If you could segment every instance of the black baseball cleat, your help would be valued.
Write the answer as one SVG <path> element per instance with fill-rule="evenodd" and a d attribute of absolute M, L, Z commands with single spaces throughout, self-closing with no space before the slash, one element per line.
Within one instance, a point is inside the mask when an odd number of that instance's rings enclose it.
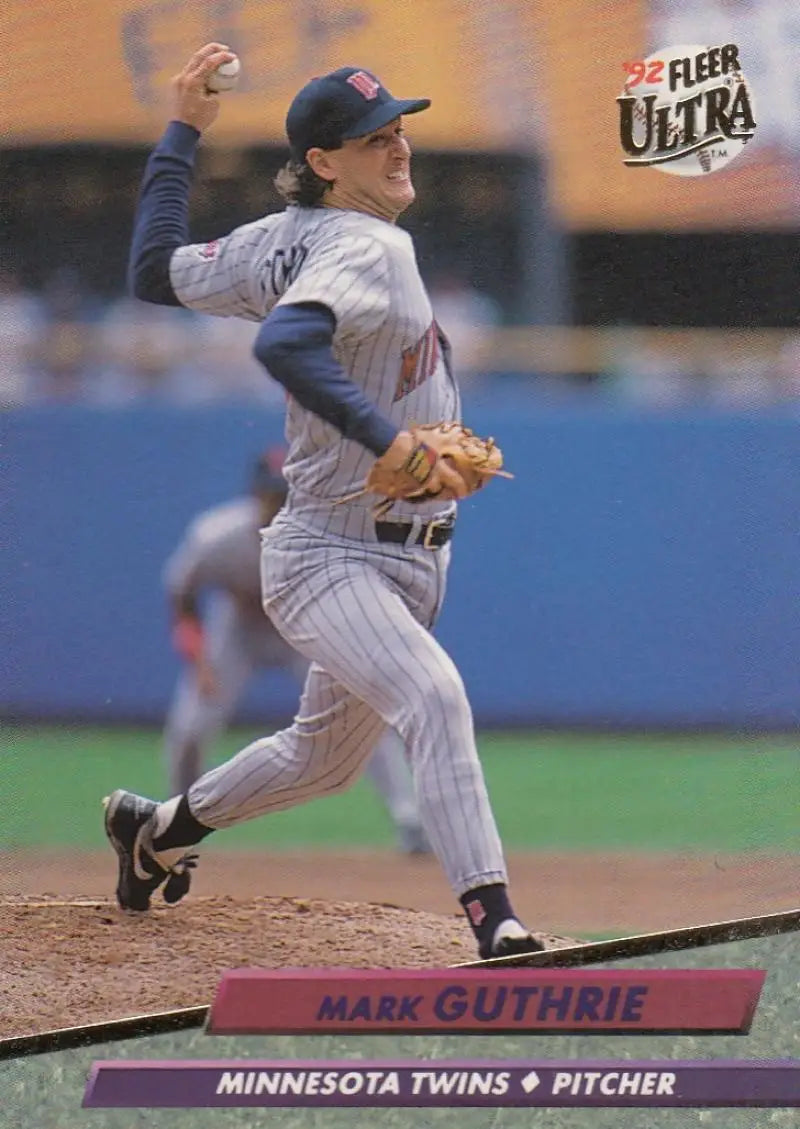
<path fill-rule="evenodd" d="M 544 951 L 546 947 L 536 939 L 520 922 L 513 918 L 509 918 L 501 923 L 495 930 L 490 944 L 480 945 L 479 956 L 482 960 L 515 955 L 520 955 Z"/>
<path fill-rule="evenodd" d="M 143 912 L 149 909 L 151 894 L 164 883 L 163 897 L 170 905 L 178 902 L 189 890 L 191 879 L 191 869 L 196 866 L 197 854 L 186 854 L 170 867 L 163 867 L 147 848 L 148 839 L 147 826 L 159 804 L 153 801 L 121 789 L 104 798 L 105 816 L 105 832 L 118 857 L 118 881 L 115 893 L 121 909 Z"/>

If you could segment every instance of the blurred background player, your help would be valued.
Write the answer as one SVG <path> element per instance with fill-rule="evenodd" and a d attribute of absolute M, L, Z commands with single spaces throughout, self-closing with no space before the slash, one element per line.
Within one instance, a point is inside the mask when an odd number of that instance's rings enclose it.
<path fill-rule="evenodd" d="M 264 612 L 261 602 L 259 529 L 269 526 L 286 499 L 286 484 L 281 471 L 283 452 L 275 449 L 259 457 L 253 468 L 249 495 L 235 498 L 202 512 L 191 523 L 165 566 L 164 579 L 170 606 L 173 645 L 185 662 L 174 693 L 165 724 L 164 744 L 171 794 L 182 794 L 205 771 L 208 749 L 229 723 L 251 678 L 260 669 L 285 669 L 292 673 L 301 687 L 306 675 L 307 661 L 285 642 Z M 395 827 L 400 849 L 407 854 L 427 854 L 431 850 L 420 821 L 404 747 L 396 731 L 388 729 L 367 765 L 367 774 L 384 803 Z"/>

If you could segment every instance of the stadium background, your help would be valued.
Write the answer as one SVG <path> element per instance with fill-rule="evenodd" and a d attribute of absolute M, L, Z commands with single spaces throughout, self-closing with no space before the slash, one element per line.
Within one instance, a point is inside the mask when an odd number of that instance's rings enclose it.
<path fill-rule="evenodd" d="M 247 330 L 126 301 L 124 265 L 134 199 L 146 153 L 162 127 L 164 83 L 199 43 L 221 37 L 242 55 L 245 79 L 202 148 L 192 233 L 203 240 L 278 205 L 269 178 L 283 161 L 282 112 L 295 89 L 311 75 L 351 60 L 372 68 L 399 94 L 430 94 L 434 109 L 413 123 L 419 201 L 404 220 L 417 241 L 421 267 L 462 360 L 467 422 L 498 437 L 516 477 L 464 506 L 441 637 L 464 673 L 475 708 L 483 755 L 521 902 L 545 927 L 577 933 L 613 933 L 784 908 L 797 897 L 798 424 L 800 353 L 797 313 L 800 28 L 789 0 L 468 3 L 464 0 L 381 2 L 271 4 L 104 1 L 33 6 L 10 0 L 15 65 L 3 73 L 0 308 L 5 486 L 2 637 L 4 723 L 0 893 L 104 893 L 113 883 L 99 818 L 99 796 L 116 785 L 162 794 L 159 726 L 178 667 L 170 653 L 159 569 L 189 517 L 242 489 L 251 457 L 282 434 L 280 396 L 250 359 Z M 451 912 L 439 871 L 392 859 L 389 829 L 369 790 L 360 784 L 349 794 L 237 829 L 210 851 L 197 888 L 232 892 L 229 850 L 243 890 L 323 895 L 329 890 Z M 757 138 L 724 172 L 692 180 L 623 167 L 615 128 L 623 60 L 696 40 L 737 43 L 756 96 Z M 277 675 L 258 682 L 217 755 L 290 716 L 297 688 Z"/>

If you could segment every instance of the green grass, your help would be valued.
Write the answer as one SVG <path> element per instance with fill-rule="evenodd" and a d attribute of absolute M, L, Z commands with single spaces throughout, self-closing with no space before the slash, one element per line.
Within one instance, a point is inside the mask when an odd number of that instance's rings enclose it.
<path fill-rule="evenodd" d="M 712 736 L 587 735 L 570 733 L 490 734 L 481 735 L 479 744 L 501 833 L 507 849 L 789 851 L 800 848 L 800 760 L 797 747 L 787 737 L 735 738 Z M 160 798 L 165 788 L 159 732 L 152 730 L 110 729 L 63 727 L 8 730 L 0 747 L 0 849 L 33 846 L 103 848 L 99 799 L 114 787 L 125 787 Z M 394 841 L 392 828 L 376 795 L 363 780 L 348 792 L 232 828 L 225 833 L 226 847 L 390 846 Z M 256 734 L 241 730 L 228 733 L 219 743 L 217 760 L 230 755 Z"/>

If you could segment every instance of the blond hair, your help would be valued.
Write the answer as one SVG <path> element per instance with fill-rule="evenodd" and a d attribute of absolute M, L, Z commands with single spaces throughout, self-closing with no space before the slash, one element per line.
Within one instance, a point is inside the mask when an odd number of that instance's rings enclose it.
<path fill-rule="evenodd" d="M 307 163 L 290 159 L 274 178 L 274 185 L 281 196 L 289 203 L 308 207 L 321 206 L 325 192 L 331 187 L 332 183 L 318 176 Z"/>

